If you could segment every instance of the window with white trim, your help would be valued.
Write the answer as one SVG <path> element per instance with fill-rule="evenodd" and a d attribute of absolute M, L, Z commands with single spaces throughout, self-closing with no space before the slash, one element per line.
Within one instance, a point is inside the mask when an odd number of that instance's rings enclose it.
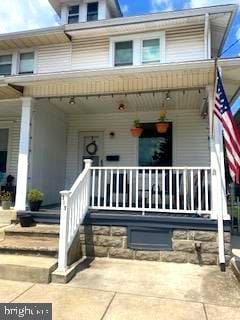
<path fill-rule="evenodd" d="M 149 33 L 145 33 L 133 35 L 115 37 L 111 38 L 110 55 L 110 64 L 113 66 L 124 66 L 148 64 L 152 64 L 163 63 L 165 60 L 165 32 L 154 32 L 149 35 Z"/>
<path fill-rule="evenodd" d="M 94 21 L 98 20 L 98 2 L 92 2 L 87 4 L 87 21 Z"/>
<path fill-rule="evenodd" d="M 149 63 L 160 62 L 161 57 L 160 48 L 160 39 L 147 39 L 142 41 L 142 63 Z"/>
<path fill-rule="evenodd" d="M 19 72 L 20 74 L 24 74 L 33 73 L 34 71 L 34 52 L 27 52 L 25 53 L 20 53 L 19 58 Z"/>
<path fill-rule="evenodd" d="M 11 54 L 9 55 L 4 55 L 0 56 L 0 75 L 11 75 L 12 71 L 12 56 Z"/>
<path fill-rule="evenodd" d="M 8 149 L 9 131 L 9 129 L 5 128 L 4 129 L 0 129 L 0 181 L 2 178 L 2 174 L 6 173 L 7 169 L 7 165 Z"/>
<path fill-rule="evenodd" d="M 79 5 L 71 5 L 73 6 L 69 6 L 68 11 L 68 24 L 72 24 L 80 22 L 79 21 Z"/>
<path fill-rule="evenodd" d="M 122 42 L 116 42 L 115 45 L 115 54 L 114 65 L 117 66 L 125 66 L 132 65 L 133 63 L 133 41 L 126 41 Z"/>

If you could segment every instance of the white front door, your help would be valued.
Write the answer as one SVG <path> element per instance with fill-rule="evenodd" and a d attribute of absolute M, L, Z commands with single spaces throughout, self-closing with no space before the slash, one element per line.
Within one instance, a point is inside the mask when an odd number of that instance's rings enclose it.
<path fill-rule="evenodd" d="M 101 132 L 80 132 L 79 137 L 79 165 L 80 173 L 84 168 L 84 159 L 89 159 L 93 160 L 93 166 L 102 166 L 103 164 L 103 133 Z"/>

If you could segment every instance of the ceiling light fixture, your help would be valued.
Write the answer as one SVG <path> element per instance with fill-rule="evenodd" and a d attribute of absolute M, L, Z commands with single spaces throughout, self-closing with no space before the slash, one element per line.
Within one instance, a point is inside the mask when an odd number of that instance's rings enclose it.
<path fill-rule="evenodd" d="M 75 102 L 75 97 L 71 97 L 69 101 L 69 104 L 73 105 L 77 102 Z"/>
<path fill-rule="evenodd" d="M 126 107 L 123 103 L 121 103 L 118 108 L 119 111 L 125 111 Z"/>
<path fill-rule="evenodd" d="M 172 100 L 171 99 L 169 91 L 166 93 L 166 100 L 168 101 Z"/>

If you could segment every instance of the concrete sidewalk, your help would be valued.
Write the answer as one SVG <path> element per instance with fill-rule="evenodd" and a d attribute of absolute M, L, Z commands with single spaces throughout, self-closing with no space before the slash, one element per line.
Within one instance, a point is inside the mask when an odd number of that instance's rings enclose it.
<path fill-rule="evenodd" d="M 200 267 L 195 265 L 117 260 L 97 259 L 83 265 L 75 278 L 68 285 L 59 285 L 55 284 L 45 285 L 6 281 L 0 281 L 0 302 L 53 302 L 53 320 L 160 320 L 221 320 L 225 319 L 240 320 L 240 289 L 239 284 L 230 270 L 222 274 L 217 267 Z"/>

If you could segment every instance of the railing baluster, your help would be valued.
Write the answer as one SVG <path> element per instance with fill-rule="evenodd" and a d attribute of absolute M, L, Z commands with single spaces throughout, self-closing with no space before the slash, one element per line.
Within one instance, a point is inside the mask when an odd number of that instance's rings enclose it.
<path fill-rule="evenodd" d="M 158 209 L 158 169 L 156 169 L 155 172 L 155 208 Z"/>
<path fill-rule="evenodd" d="M 201 211 L 201 173 L 199 169 L 198 170 L 198 211 Z"/>
<path fill-rule="evenodd" d="M 124 169 L 123 178 L 123 208 L 126 208 L 126 169 Z"/>
<path fill-rule="evenodd" d="M 173 172 L 171 168 L 169 171 L 169 207 L 171 211 L 173 207 L 173 191 L 172 184 L 173 178 L 172 180 L 173 174 Z"/>
<path fill-rule="evenodd" d="M 186 169 L 184 169 L 183 176 L 183 184 L 184 200 L 184 210 L 187 210 L 187 173 Z"/>
<path fill-rule="evenodd" d="M 117 169 L 117 173 L 116 184 L 116 206 L 118 209 L 119 205 L 119 169 Z"/>
<path fill-rule="evenodd" d="M 111 169 L 110 178 L 110 208 L 114 207 L 113 206 L 113 169 Z"/>
<path fill-rule="evenodd" d="M 94 207 L 95 205 L 95 180 L 96 172 L 94 168 L 92 171 L 92 197 L 91 202 L 92 202 L 91 206 Z"/>
<path fill-rule="evenodd" d="M 144 213 L 145 211 L 145 169 L 142 169 L 142 209 Z"/>
<path fill-rule="evenodd" d="M 132 208 L 132 192 L 133 188 L 132 177 L 132 170 L 130 170 L 129 183 L 129 207 Z"/>
<path fill-rule="evenodd" d="M 108 172 L 106 168 L 104 171 L 105 171 L 104 174 L 104 207 L 108 206 L 107 205 L 107 176 Z"/>
<path fill-rule="evenodd" d="M 164 210 L 166 207 L 166 198 L 165 183 L 165 169 L 163 169 L 162 172 L 162 209 Z"/>
<path fill-rule="evenodd" d="M 149 209 L 153 208 L 152 207 L 152 170 L 149 170 L 149 180 L 148 178 L 149 182 Z"/>
<path fill-rule="evenodd" d="M 139 172 L 140 171 L 136 170 L 136 208 L 140 207 L 139 206 L 138 204 L 139 196 Z"/>
<path fill-rule="evenodd" d="M 208 173 L 207 169 L 203 172 L 205 172 L 205 210 L 208 211 L 209 209 L 209 204 L 208 189 Z"/>
<path fill-rule="evenodd" d="M 177 169 L 176 172 L 176 196 L 177 210 L 181 209 L 180 208 L 180 203 L 179 190 L 179 186 L 180 188 L 179 183 L 179 169 Z"/>
<path fill-rule="evenodd" d="M 103 170 L 99 169 L 98 174 L 98 207 L 100 207 L 101 201 L 101 179 L 102 171 Z"/>
<path fill-rule="evenodd" d="M 191 170 L 191 177 L 190 175 L 191 183 L 191 209 L 193 212 L 194 208 L 194 179 L 193 170 Z"/>

